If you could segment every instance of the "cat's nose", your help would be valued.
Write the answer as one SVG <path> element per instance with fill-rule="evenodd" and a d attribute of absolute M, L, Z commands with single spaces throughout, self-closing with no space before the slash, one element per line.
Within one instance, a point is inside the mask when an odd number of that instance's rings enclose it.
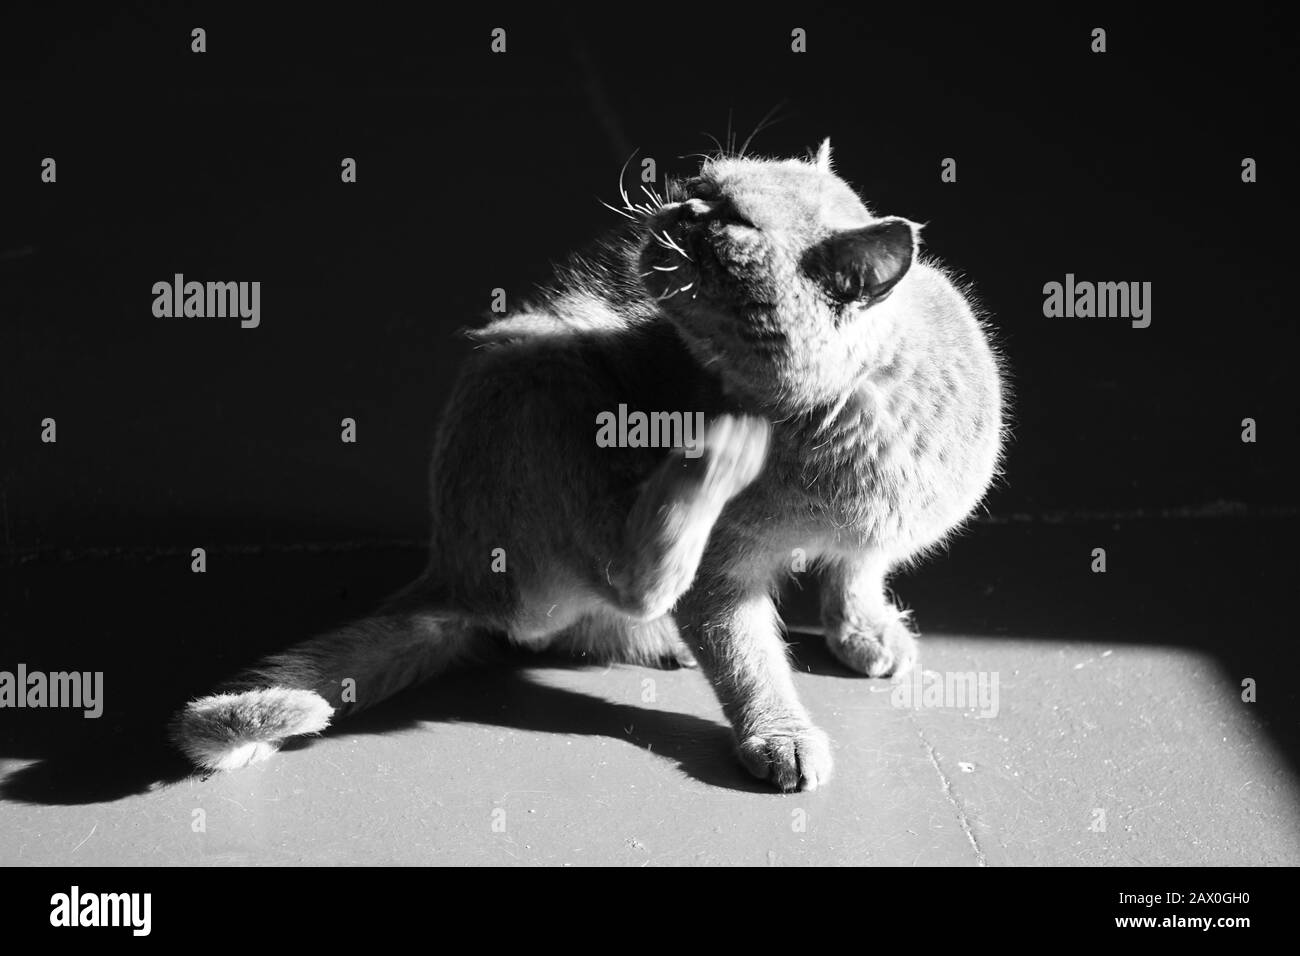
<path fill-rule="evenodd" d="M 701 220 L 709 217 L 718 205 L 698 198 L 689 198 L 682 203 L 682 210 L 683 218 L 690 220 Z"/>
<path fill-rule="evenodd" d="M 694 224 L 703 223 L 715 215 L 718 204 L 695 198 L 691 198 L 679 202 L 665 205 L 657 214 L 655 220 L 660 228 L 667 228 L 683 224 Z"/>

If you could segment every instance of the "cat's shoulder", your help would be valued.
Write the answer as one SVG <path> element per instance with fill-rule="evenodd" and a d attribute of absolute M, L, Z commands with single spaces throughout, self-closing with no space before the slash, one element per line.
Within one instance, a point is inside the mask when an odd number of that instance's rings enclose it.
<path fill-rule="evenodd" d="M 481 346 L 526 345 L 532 343 L 560 344 L 616 335 L 637 329 L 658 315 L 635 274 L 635 247 L 630 236 L 619 233 L 602 238 L 555 268 L 553 282 L 537 290 L 535 295 L 521 300 L 505 315 L 495 318 L 483 327 L 466 330 L 467 337 Z"/>
<path fill-rule="evenodd" d="M 465 335 L 478 345 L 492 347 L 548 342 L 558 344 L 601 333 L 615 334 L 629 327 L 628 316 L 610 308 L 608 303 L 596 297 L 569 295 L 562 302 L 528 303 L 511 313 L 494 319 L 484 326 L 466 330 Z"/>
<path fill-rule="evenodd" d="M 923 256 L 915 262 L 907 278 L 913 298 L 938 315 L 959 318 L 975 315 L 978 309 L 974 291 L 970 282 L 957 272 L 936 259 Z"/>

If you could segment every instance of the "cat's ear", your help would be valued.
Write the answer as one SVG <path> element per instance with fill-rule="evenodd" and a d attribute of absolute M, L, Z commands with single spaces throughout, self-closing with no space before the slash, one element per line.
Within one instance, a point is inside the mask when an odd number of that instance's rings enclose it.
<path fill-rule="evenodd" d="M 809 155 L 813 164 L 818 170 L 828 173 L 832 172 L 832 165 L 831 144 L 828 136 L 821 143 L 815 155 Z"/>
<path fill-rule="evenodd" d="M 865 227 L 837 233 L 810 250 L 806 263 L 808 269 L 837 300 L 844 302 L 876 302 L 888 294 L 907 273 L 917 254 L 920 226 L 905 219 L 891 216 Z"/>

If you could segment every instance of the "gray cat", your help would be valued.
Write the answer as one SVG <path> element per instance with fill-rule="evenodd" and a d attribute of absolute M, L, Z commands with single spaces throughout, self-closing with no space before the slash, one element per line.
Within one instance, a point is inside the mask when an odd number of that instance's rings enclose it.
<path fill-rule="evenodd" d="M 537 302 L 472 334 L 482 345 L 459 379 L 438 434 L 431 470 L 432 536 L 428 569 L 372 616 L 269 657 L 213 695 L 189 703 L 172 725 L 176 743 L 203 769 L 231 769 L 270 756 L 287 737 L 318 732 L 333 720 L 427 678 L 496 633 L 519 644 L 641 664 L 699 664 L 716 691 L 745 767 L 782 790 L 814 789 L 832 774 L 831 746 L 797 697 L 772 595 L 802 555 L 820 571 L 826 642 L 839 662 L 872 678 L 901 674 L 914 664 L 918 648 L 907 617 L 886 596 L 887 574 L 941 542 L 976 507 L 996 473 L 1003 433 L 999 364 L 969 303 L 939 267 L 918 257 L 918 226 L 898 217 L 877 218 L 832 168 L 828 141 L 808 160 L 770 160 L 723 154 L 705 159 L 697 175 L 640 204 L 623 197 L 627 228 L 588 256 L 576 256 Z M 601 446 L 596 423 L 622 405 L 633 411 L 702 413 L 707 424 L 697 447 Z"/>

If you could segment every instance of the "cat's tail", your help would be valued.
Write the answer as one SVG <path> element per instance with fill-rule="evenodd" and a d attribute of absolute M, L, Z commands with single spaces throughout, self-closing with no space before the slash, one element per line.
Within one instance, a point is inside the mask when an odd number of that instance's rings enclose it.
<path fill-rule="evenodd" d="M 471 621 L 457 615 L 421 607 L 404 598 L 391 601 L 374 615 L 298 644 L 261 661 L 210 695 L 191 701 L 172 719 L 170 738 L 197 766 L 209 770 L 232 770 L 264 759 L 275 753 L 287 738 L 323 731 L 334 719 L 374 704 L 436 674 L 460 654 L 475 629 Z"/>

